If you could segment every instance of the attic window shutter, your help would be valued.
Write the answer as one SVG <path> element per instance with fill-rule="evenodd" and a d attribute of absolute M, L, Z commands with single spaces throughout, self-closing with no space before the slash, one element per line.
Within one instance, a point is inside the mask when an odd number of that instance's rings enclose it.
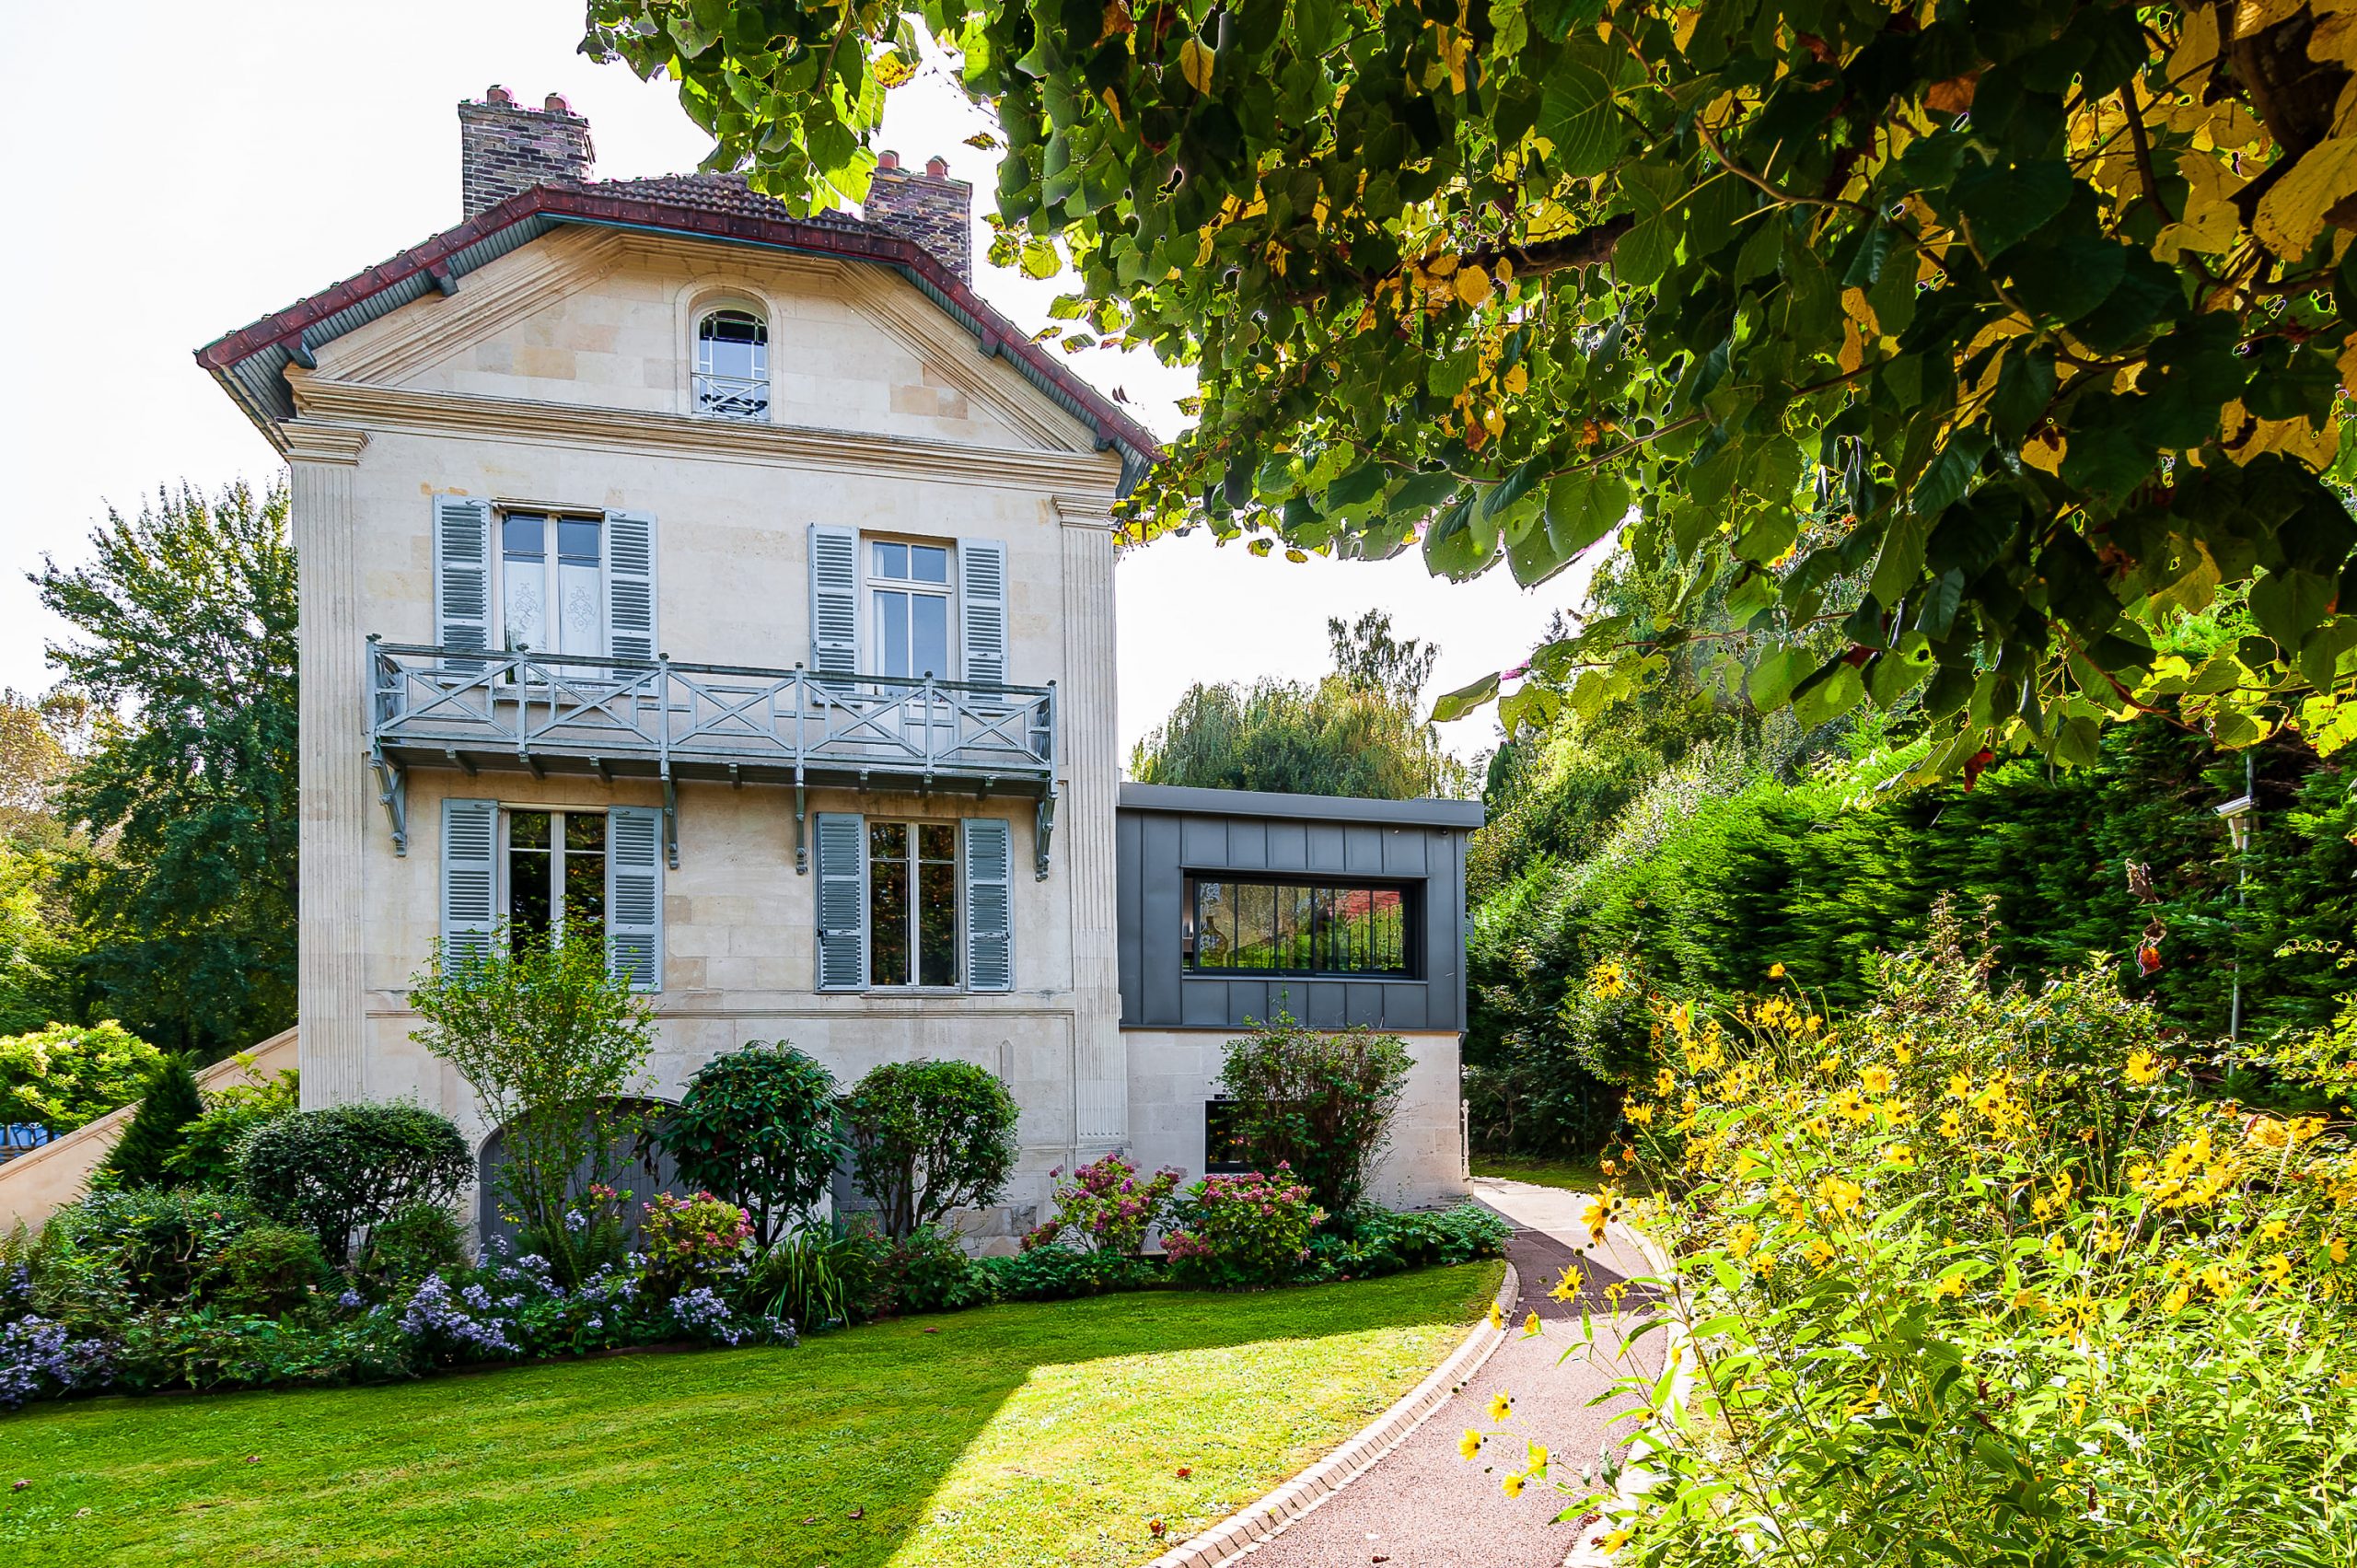
<path fill-rule="evenodd" d="M 858 664 L 859 542 L 855 529 L 813 525 L 809 537 L 812 645 L 809 668 L 821 674 L 853 675 Z"/>
<path fill-rule="evenodd" d="M 816 815 L 818 934 L 818 990 L 846 991 L 865 989 L 866 974 L 865 817 L 859 814 L 821 812 Z"/>
<path fill-rule="evenodd" d="M 490 580 L 492 510 L 488 501 L 446 496 L 434 499 L 434 584 L 436 645 L 447 649 L 482 651 L 490 649 Z M 444 662 L 452 670 L 473 675 L 483 668 L 482 659 L 452 658 Z"/>
<path fill-rule="evenodd" d="M 610 972 L 628 981 L 633 991 L 658 992 L 662 989 L 662 879 L 660 813 L 652 807 L 616 807 L 608 812 L 607 901 L 606 928 Z"/>
<path fill-rule="evenodd" d="M 496 928 L 495 861 L 498 807 L 495 800 L 446 799 L 443 804 L 440 926 L 445 968 L 455 970 L 470 967 L 488 956 Z"/>
<path fill-rule="evenodd" d="M 961 599 L 962 679 L 972 684 L 1003 685 L 1008 679 L 1008 628 L 1005 545 L 1001 541 L 981 540 L 958 540 Z"/>
<path fill-rule="evenodd" d="M 970 989 L 979 992 L 1006 992 L 1012 989 L 1011 947 L 1011 825 L 1004 818 L 968 818 L 964 821 Z"/>
<path fill-rule="evenodd" d="M 617 657 L 652 659 L 657 649 L 655 519 L 646 514 L 610 511 L 605 514 L 607 534 L 605 558 L 606 620 L 609 653 Z"/>

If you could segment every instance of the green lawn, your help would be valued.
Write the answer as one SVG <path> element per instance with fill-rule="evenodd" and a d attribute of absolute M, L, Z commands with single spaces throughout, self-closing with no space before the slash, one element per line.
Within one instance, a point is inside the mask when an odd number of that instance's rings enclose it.
<path fill-rule="evenodd" d="M 1343 1438 L 1415 1383 L 1453 1347 L 1492 1296 L 1503 1266 L 1492 1261 L 1358 1283 L 1240 1295 L 1152 1293 L 913 1318 L 818 1338 L 799 1349 L 654 1355 L 517 1368 L 369 1388 L 92 1400 L 35 1407 L 0 1418 L 0 1480 L 29 1480 L 23 1493 L 0 1492 L 0 1562 L 148 1563 L 773 1564 L 839 1568 L 1137 1563 L 1253 1498 Z"/>
<path fill-rule="evenodd" d="M 1487 1154 L 1477 1152 L 1471 1156 L 1470 1168 L 1472 1176 L 1500 1178 L 1546 1186 L 1592 1192 L 1604 1179 L 1592 1162 L 1507 1154 Z"/>

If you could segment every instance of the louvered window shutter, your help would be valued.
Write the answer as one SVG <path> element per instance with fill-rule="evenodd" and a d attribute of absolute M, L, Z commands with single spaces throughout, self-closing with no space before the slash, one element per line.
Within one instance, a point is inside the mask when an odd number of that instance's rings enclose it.
<path fill-rule="evenodd" d="M 490 574 L 492 508 L 486 500 L 438 496 L 434 503 L 434 586 L 436 644 L 445 648 L 479 651 L 492 648 Z M 481 659 L 451 658 L 445 663 L 452 670 L 472 675 L 484 668 Z"/>
<path fill-rule="evenodd" d="M 964 820 L 966 897 L 968 909 L 969 988 L 978 992 L 1004 992 L 1012 989 L 1011 832 L 1009 820 L 1000 818 L 969 818 Z"/>
<path fill-rule="evenodd" d="M 822 991 L 864 990 L 866 979 L 866 889 L 864 817 L 860 814 L 819 813 L 816 815 L 818 880 L 818 988 Z"/>
<path fill-rule="evenodd" d="M 810 668 L 820 674 L 855 674 L 859 659 L 859 542 L 856 530 L 813 525 L 809 537 L 812 644 Z"/>
<path fill-rule="evenodd" d="M 487 956 L 496 929 L 495 853 L 498 807 L 494 800 L 445 799 L 443 807 L 440 927 L 446 970 L 464 970 Z"/>
<path fill-rule="evenodd" d="M 969 683 L 1004 685 L 1008 678 L 1008 624 L 1005 545 L 998 540 L 960 540 L 958 546 L 960 569 L 962 679 Z"/>
<path fill-rule="evenodd" d="M 660 812 L 651 807 L 612 807 L 608 813 L 607 899 L 606 930 L 610 970 L 642 993 L 662 990 L 662 861 Z"/>
<path fill-rule="evenodd" d="M 612 511 L 606 512 L 605 587 L 608 652 L 619 657 L 652 659 L 657 651 L 655 518 L 644 514 Z"/>

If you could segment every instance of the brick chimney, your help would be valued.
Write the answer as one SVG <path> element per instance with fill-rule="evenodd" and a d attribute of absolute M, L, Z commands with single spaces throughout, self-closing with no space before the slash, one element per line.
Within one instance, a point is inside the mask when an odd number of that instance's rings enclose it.
<path fill-rule="evenodd" d="M 971 285 L 971 184 L 949 178 L 947 162 L 937 156 L 928 160 L 922 175 L 901 168 L 897 153 L 882 152 L 862 215 L 867 221 L 908 238 L 929 250 L 963 282 Z"/>
<path fill-rule="evenodd" d="M 470 218 L 517 193 L 549 181 L 587 180 L 595 162 L 587 120 L 574 113 L 562 95 L 549 94 L 541 110 L 518 105 L 505 87 L 492 86 L 482 102 L 463 101 L 457 107 L 461 126 L 463 215 Z"/>

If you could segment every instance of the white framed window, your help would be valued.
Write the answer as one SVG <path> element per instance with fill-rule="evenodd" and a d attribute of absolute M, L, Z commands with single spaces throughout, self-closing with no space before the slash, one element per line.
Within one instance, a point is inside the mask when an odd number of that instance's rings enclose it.
<path fill-rule="evenodd" d="M 960 986 L 961 908 L 958 822 L 953 821 L 870 820 L 867 824 L 868 987 L 944 989 Z"/>
<path fill-rule="evenodd" d="M 757 313 L 738 306 L 708 310 L 700 317 L 696 331 L 693 391 L 695 412 L 708 416 L 761 421 L 768 419 L 770 390 L 766 321 Z"/>
<path fill-rule="evenodd" d="M 865 575 L 867 646 L 862 674 L 949 679 L 960 678 L 951 639 L 956 623 L 952 550 L 946 543 L 895 540 L 868 537 L 863 539 Z"/>
<path fill-rule="evenodd" d="M 500 607 L 502 650 L 598 656 L 610 653 L 606 605 L 606 526 L 602 516 L 511 511 L 498 516 L 496 601 Z"/>
<path fill-rule="evenodd" d="M 460 964 L 490 951 L 503 932 L 593 939 L 601 931 L 610 968 L 639 992 L 662 990 L 663 872 L 660 809 L 650 807 L 579 807 L 503 803 L 497 800 L 450 798 L 442 802 L 441 935 L 447 956 Z"/>
<path fill-rule="evenodd" d="M 601 927 L 606 923 L 608 888 L 608 815 L 602 810 L 540 810 L 510 807 L 501 812 L 502 857 L 499 914 L 511 931 L 563 938 L 569 928 Z"/>

